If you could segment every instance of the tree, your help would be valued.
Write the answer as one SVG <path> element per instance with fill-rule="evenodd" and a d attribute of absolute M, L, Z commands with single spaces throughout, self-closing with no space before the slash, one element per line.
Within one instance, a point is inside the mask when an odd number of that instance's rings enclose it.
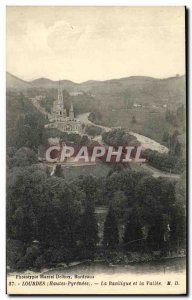
<path fill-rule="evenodd" d="M 172 209 L 170 213 L 170 235 L 171 245 L 174 246 L 178 251 L 181 247 L 185 248 L 186 244 L 186 224 L 185 209 L 182 202 L 180 201 L 178 201 L 174 207 Z"/>
<path fill-rule="evenodd" d="M 135 116 L 133 116 L 131 122 L 133 124 L 137 123 Z"/>
<path fill-rule="evenodd" d="M 85 135 L 83 135 L 80 141 L 80 145 L 87 146 L 88 146 L 90 142 L 89 138 Z"/>
<path fill-rule="evenodd" d="M 39 217 L 42 211 L 41 206 L 47 198 L 45 193 L 44 186 L 47 177 L 44 171 L 38 170 L 38 168 L 33 166 L 23 168 L 17 168 L 13 169 L 13 172 L 9 175 L 9 179 L 7 185 L 7 233 L 10 238 L 26 242 L 30 242 L 34 239 L 38 239 L 38 225 Z"/>
<path fill-rule="evenodd" d="M 89 116 L 89 120 L 96 123 L 98 122 L 99 124 L 102 120 L 102 116 L 100 112 L 98 111 L 93 111 L 95 112 L 91 112 Z"/>
<path fill-rule="evenodd" d="M 106 219 L 104 225 L 104 236 L 103 243 L 107 248 L 111 249 L 115 249 L 119 242 L 119 237 L 118 226 L 116 217 L 115 212 L 112 206 L 110 206 Z"/>
<path fill-rule="evenodd" d="M 176 113 L 177 117 L 180 122 L 183 122 L 185 117 L 185 109 L 183 104 L 181 104 L 177 109 Z"/>
<path fill-rule="evenodd" d="M 107 144 L 113 146 L 129 146 L 133 145 L 133 146 L 138 144 L 138 142 L 136 138 L 134 136 L 127 133 L 124 130 L 120 129 L 116 129 L 108 132 L 103 132 L 102 137 L 103 141 Z"/>
<path fill-rule="evenodd" d="M 81 218 L 80 227 L 80 232 L 79 232 L 81 244 L 82 244 L 82 249 L 84 253 L 85 256 L 92 257 L 95 251 L 98 240 L 98 227 L 96 218 L 93 209 L 89 207 L 86 207 L 84 212 Z"/>
<path fill-rule="evenodd" d="M 114 194 L 114 195 L 111 201 L 114 209 L 118 218 L 118 219 L 122 219 L 123 218 L 126 211 L 127 205 L 128 207 L 128 202 L 127 198 L 124 193 L 123 191 L 116 191 Z"/>
<path fill-rule="evenodd" d="M 24 147 L 28 147 L 32 149 L 37 149 L 37 148 L 43 141 L 44 137 L 43 133 L 44 129 L 42 118 L 38 113 L 26 113 L 25 115 L 21 115 L 18 119 L 16 123 L 16 130 L 14 139 L 15 143 L 15 146 L 18 148 Z"/>
<path fill-rule="evenodd" d="M 143 238 L 142 228 L 139 217 L 135 211 L 134 210 L 128 219 L 125 228 L 123 240 L 125 244 L 125 248 L 129 250 L 135 250 L 139 249 L 140 245 L 141 245 L 141 241 Z"/>
<path fill-rule="evenodd" d="M 55 176 L 60 177 L 64 176 L 63 175 L 62 169 L 61 165 L 56 165 L 55 174 Z"/>
<path fill-rule="evenodd" d="M 101 134 L 102 130 L 100 127 L 92 126 L 87 126 L 85 131 L 88 135 L 93 136 L 93 137 Z"/>
<path fill-rule="evenodd" d="M 22 147 L 17 151 L 13 157 L 12 164 L 15 167 L 22 167 L 29 166 L 38 162 L 36 153 L 32 150 L 26 147 Z"/>
<path fill-rule="evenodd" d="M 165 237 L 167 233 L 167 216 L 166 219 L 162 213 L 157 220 L 155 221 L 157 222 L 152 223 L 148 233 L 147 240 L 147 244 L 150 249 L 155 250 L 164 250 L 166 243 Z"/>
<path fill-rule="evenodd" d="M 47 176 L 46 172 L 38 169 L 38 167 L 31 166 L 23 168 L 14 168 L 8 178 L 7 205 L 7 235 L 8 239 L 20 241 L 26 252 L 26 246 L 30 248 L 34 240 L 38 241 L 40 246 L 41 252 L 38 256 L 46 254 L 50 248 L 51 253 L 55 253 L 55 257 L 51 256 L 45 259 L 48 263 L 71 260 L 77 247 L 76 244 L 79 239 L 77 232 L 82 211 L 81 203 L 82 202 L 82 193 L 77 187 L 72 184 L 68 184 L 63 178 L 54 176 L 53 177 Z M 32 267 L 35 263 L 24 253 L 24 258 L 19 263 L 18 268 Z M 39 264 L 43 262 L 45 257 L 41 257 Z M 15 253 L 10 253 L 11 257 Z"/>
<path fill-rule="evenodd" d="M 98 178 L 93 176 L 83 176 L 77 180 L 76 183 L 76 184 L 85 194 L 85 200 L 83 203 L 85 209 L 89 209 L 94 211 L 95 206 L 95 202 L 98 200 L 100 193 L 100 182 Z"/>

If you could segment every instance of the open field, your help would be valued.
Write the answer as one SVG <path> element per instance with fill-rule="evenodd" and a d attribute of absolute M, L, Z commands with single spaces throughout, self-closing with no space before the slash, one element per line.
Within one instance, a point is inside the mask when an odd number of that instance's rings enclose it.
<path fill-rule="evenodd" d="M 132 108 L 134 109 L 120 110 L 105 110 L 101 112 L 102 118 L 102 123 L 107 126 L 112 127 L 116 127 L 120 126 L 130 131 L 136 132 L 151 138 L 159 142 L 163 142 L 163 136 L 165 132 L 173 132 L 173 126 L 165 120 L 165 114 L 166 110 L 163 108 L 154 109 L 146 108 Z M 132 122 L 132 117 L 135 117 L 136 123 Z"/>

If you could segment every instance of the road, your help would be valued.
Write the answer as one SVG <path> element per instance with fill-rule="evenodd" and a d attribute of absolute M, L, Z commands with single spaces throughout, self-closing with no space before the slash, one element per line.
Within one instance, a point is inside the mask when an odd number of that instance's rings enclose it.
<path fill-rule="evenodd" d="M 142 145 L 145 149 L 150 149 L 156 151 L 157 151 L 160 153 L 168 153 L 169 149 L 163 145 L 162 145 L 154 140 L 153 140 L 150 138 L 134 132 L 127 132 L 130 134 L 136 137 L 137 139 Z M 85 124 L 94 126 L 98 127 L 102 129 L 106 132 L 108 132 L 113 129 L 109 128 L 111 127 L 108 127 L 101 125 L 96 124 L 92 122 L 88 119 L 90 113 L 89 112 L 77 116 L 77 117 L 81 122 Z M 96 139 L 97 141 L 101 140 L 101 136 L 97 136 Z"/>
<path fill-rule="evenodd" d="M 134 132 L 130 132 L 128 133 L 136 137 L 137 139 L 142 145 L 144 149 L 150 149 L 154 151 L 158 151 L 160 153 L 168 153 L 169 151 L 169 149 L 163 145 L 162 145 L 154 140 L 153 140 L 150 138 Z"/>

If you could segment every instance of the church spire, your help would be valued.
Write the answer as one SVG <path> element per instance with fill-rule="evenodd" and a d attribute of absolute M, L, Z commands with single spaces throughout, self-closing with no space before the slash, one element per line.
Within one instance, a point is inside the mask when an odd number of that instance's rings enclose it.
<path fill-rule="evenodd" d="M 73 105 L 71 102 L 71 106 L 69 112 L 69 117 L 72 121 L 74 118 L 74 112 Z"/>
<path fill-rule="evenodd" d="M 57 105 L 57 109 L 58 115 L 62 117 L 66 117 L 66 111 L 64 107 L 63 91 L 61 87 L 60 80 L 59 81 L 58 94 Z"/>

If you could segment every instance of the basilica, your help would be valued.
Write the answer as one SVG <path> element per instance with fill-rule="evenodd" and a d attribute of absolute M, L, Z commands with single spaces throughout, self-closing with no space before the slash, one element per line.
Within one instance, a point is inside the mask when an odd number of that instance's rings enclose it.
<path fill-rule="evenodd" d="M 64 132 L 72 132 L 80 134 L 82 133 L 82 126 L 81 122 L 77 119 L 76 119 L 74 115 L 74 111 L 72 103 L 68 114 L 66 109 L 63 97 L 63 92 L 60 86 L 59 87 L 58 92 L 58 96 L 56 101 L 54 101 L 52 110 L 48 117 L 50 123 L 46 125 L 46 128 L 56 128 L 61 131 Z"/>

